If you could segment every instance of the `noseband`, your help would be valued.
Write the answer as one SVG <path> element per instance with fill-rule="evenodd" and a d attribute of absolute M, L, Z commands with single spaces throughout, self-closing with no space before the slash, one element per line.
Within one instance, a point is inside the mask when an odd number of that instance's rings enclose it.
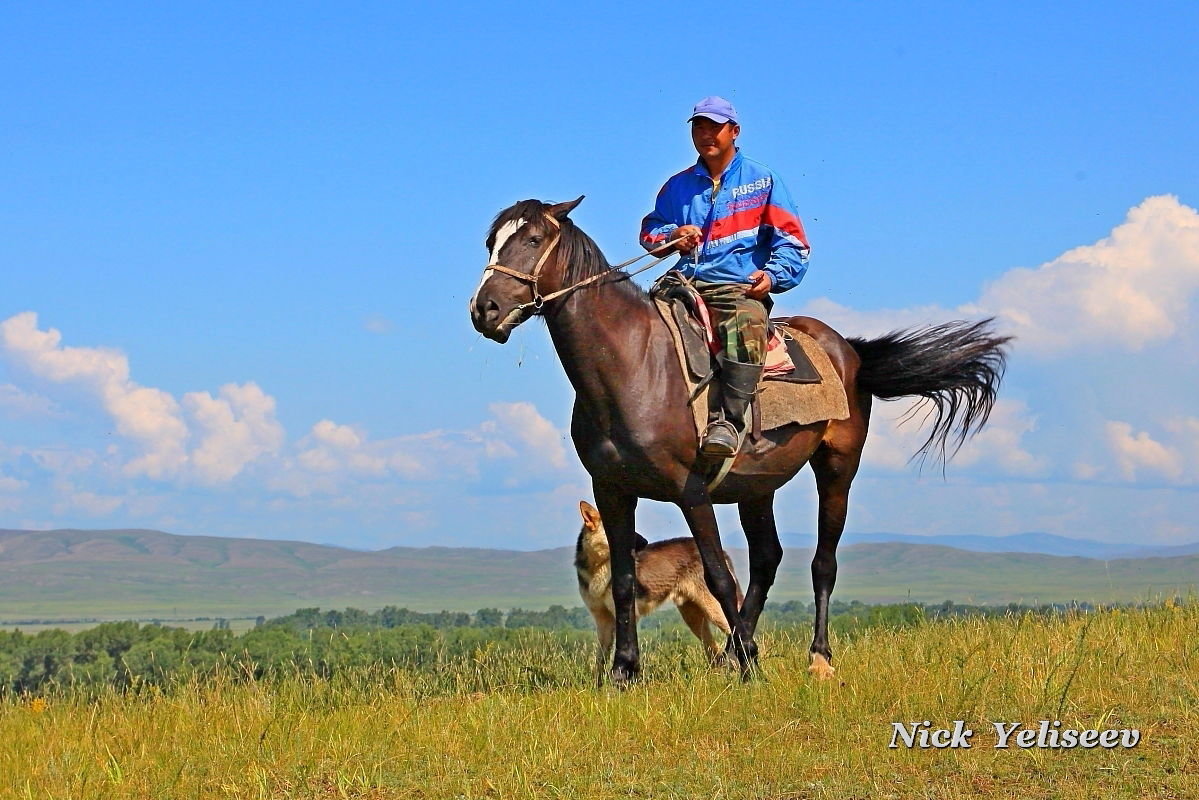
<path fill-rule="evenodd" d="M 531 273 L 525 273 L 497 263 L 488 264 L 483 271 L 493 270 L 529 283 L 532 289 L 533 301 L 515 306 L 500 324 L 500 328 L 529 309 L 533 309 L 532 316 L 542 313 L 546 303 L 604 278 L 628 265 L 664 250 L 665 254 L 657 257 L 653 261 L 631 273 L 621 273 L 616 280 L 625 280 L 660 263 L 672 254 L 674 247 L 673 242 L 669 242 L 576 283 L 543 296 L 539 293 L 538 284 L 540 274 L 550 255 L 557 247 L 561 234 L 561 223 L 554 217 L 546 212 L 543 217 L 556 229 L 553 238 L 536 263 Z"/>

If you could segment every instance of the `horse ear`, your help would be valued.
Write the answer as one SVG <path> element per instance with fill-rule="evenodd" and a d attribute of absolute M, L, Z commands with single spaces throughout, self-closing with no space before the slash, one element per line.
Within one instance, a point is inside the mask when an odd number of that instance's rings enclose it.
<path fill-rule="evenodd" d="M 550 207 L 548 213 L 560 222 L 565 220 L 571 211 L 581 203 L 586 195 L 581 195 L 575 200 L 556 204 Z"/>
<path fill-rule="evenodd" d="M 585 500 L 579 503 L 579 509 L 584 522 L 584 526 L 589 530 L 596 530 L 600 524 L 600 516 L 598 510 Z"/>

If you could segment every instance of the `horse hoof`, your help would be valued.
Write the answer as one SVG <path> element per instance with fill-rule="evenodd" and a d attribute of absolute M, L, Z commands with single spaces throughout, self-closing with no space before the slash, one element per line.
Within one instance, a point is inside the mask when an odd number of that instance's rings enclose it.
<path fill-rule="evenodd" d="M 713 669 L 722 669 L 731 667 L 734 663 L 729 654 L 723 651 L 717 651 L 709 653 L 709 666 Z"/>
<path fill-rule="evenodd" d="M 638 680 L 638 675 L 637 671 L 629 667 L 621 666 L 616 666 L 610 671 L 609 676 L 612 685 L 621 690 L 629 688 Z"/>
<path fill-rule="evenodd" d="M 752 681 L 760 680 L 765 681 L 764 676 L 758 662 L 755 660 L 743 666 L 740 671 L 740 676 L 742 683 L 748 683 Z"/>
<path fill-rule="evenodd" d="M 743 667 L 756 667 L 759 655 L 759 649 L 757 643 L 753 640 L 739 640 L 729 636 L 723 652 L 726 658 Z"/>
<path fill-rule="evenodd" d="M 812 653 L 810 656 L 810 665 L 808 669 L 810 674 L 819 680 L 828 680 L 833 678 L 836 672 L 835 668 L 831 665 L 826 657 L 818 653 Z"/>

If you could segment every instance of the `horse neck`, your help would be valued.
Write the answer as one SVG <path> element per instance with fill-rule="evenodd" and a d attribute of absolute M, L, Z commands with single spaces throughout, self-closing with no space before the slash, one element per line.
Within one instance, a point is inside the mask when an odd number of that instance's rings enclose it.
<path fill-rule="evenodd" d="M 586 404 L 594 408 L 613 406 L 630 393 L 649 391 L 648 372 L 654 366 L 648 356 L 657 311 L 644 297 L 612 287 L 597 286 L 575 292 L 546 318 L 552 341 L 574 390 Z"/>

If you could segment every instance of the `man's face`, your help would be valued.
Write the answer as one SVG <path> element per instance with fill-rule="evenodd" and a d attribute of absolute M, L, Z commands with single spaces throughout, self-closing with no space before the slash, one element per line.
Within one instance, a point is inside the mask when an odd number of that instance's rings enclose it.
<path fill-rule="evenodd" d="M 735 142 L 740 130 L 739 125 L 731 122 L 719 123 L 704 117 L 697 117 L 691 121 L 691 127 L 693 143 L 701 158 L 708 159 L 721 159 L 735 147 Z"/>

